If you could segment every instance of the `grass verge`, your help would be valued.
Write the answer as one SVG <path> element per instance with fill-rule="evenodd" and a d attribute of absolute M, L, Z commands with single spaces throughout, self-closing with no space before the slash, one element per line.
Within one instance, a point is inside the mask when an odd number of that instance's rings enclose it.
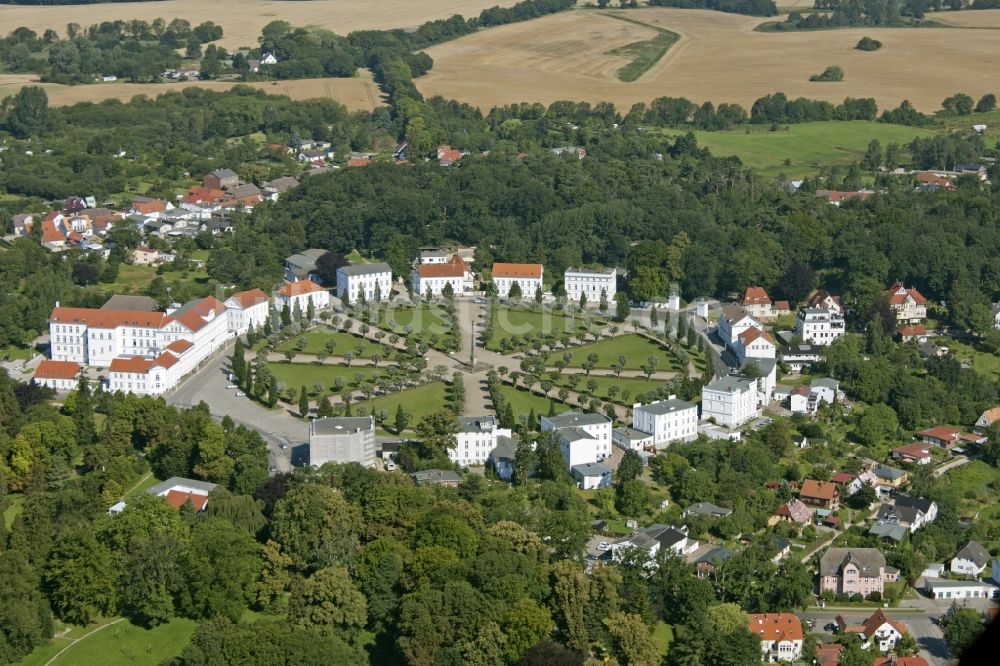
<path fill-rule="evenodd" d="M 650 40 L 633 43 L 608 51 L 607 55 L 618 55 L 632 58 L 631 62 L 618 70 L 617 75 L 622 82 L 632 82 L 637 80 L 663 57 L 672 46 L 681 38 L 677 33 L 626 17 L 609 13 L 609 17 L 643 26 L 655 30 L 658 34 Z"/>

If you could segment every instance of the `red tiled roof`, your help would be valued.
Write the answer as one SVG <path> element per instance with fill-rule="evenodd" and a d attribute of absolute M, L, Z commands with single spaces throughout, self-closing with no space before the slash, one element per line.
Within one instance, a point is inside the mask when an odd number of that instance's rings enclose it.
<path fill-rule="evenodd" d="M 192 186 L 182 200 L 187 203 L 214 203 L 220 201 L 225 195 L 225 191 L 218 189 L 209 188 L 202 186 Z"/>
<path fill-rule="evenodd" d="M 75 379 L 82 369 L 80 365 L 74 362 L 44 359 L 39 364 L 34 374 L 34 379 Z"/>
<path fill-rule="evenodd" d="M 807 523 L 811 520 L 812 510 L 800 501 L 796 499 L 792 499 L 786 503 L 781 505 L 776 512 L 778 516 L 790 518 L 796 522 L 801 523 Z"/>
<path fill-rule="evenodd" d="M 464 277 L 467 268 L 464 260 L 459 255 L 454 255 L 449 261 L 443 264 L 422 264 L 418 266 L 417 270 L 419 277 L 424 278 Z"/>
<path fill-rule="evenodd" d="M 168 322 L 175 321 L 179 322 L 192 332 L 198 331 L 208 323 L 208 317 L 213 311 L 217 317 L 226 311 L 225 305 L 212 296 L 207 296 L 179 313 L 170 316 Z"/>
<path fill-rule="evenodd" d="M 822 644 L 816 646 L 816 657 L 818 666 L 837 666 L 840 654 L 843 649 L 843 645 L 838 643 Z"/>
<path fill-rule="evenodd" d="M 177 340 L 172 342 L 166 346 L 166 350 L 176 353 L 182 353 L 188 349 L 194 346 L 193 343 L 187 340 Z"/>
<path fill-rule="evenodd" d="M 208 496 L 182 492 L 177 490 L 169 490 L 165 496 L 166 500 L 175 508 L 180 509 L 189 499 L 197 512 L 202 511 L 207 503 Z"/>
<path fill-rule="evenodd" d="M 370 165 L 372 163 L 370 159 L 366 158 L 352 158 L 348 160 L 347 165 L 349 167 L 362 167 Z"/>
<path fill-rule="evenodd" d="M 542 264 L 513 263 L 494 263 L 492 269 L 492 277 L 519 278 L 526 278 L 541 279 L 542 275 Z"/>
<path fill-rule="evenodd" d="M 896 656 L 885 656 L 875 658 L 872 666 L 929 666 L 927 661 L 923 657 L 917 656 L 900 657 Z"/>
<path fill-rule="evenodd" d="M 275 293 L 288 297 L 324 291 L 323 287 L 308 279 L 288 283 Z"/>
<path fill-rule="evenodd" d="M 790 311 L 790 305 L 789 301 L 785 300 L 780 300 L 773 303 L 773 309 L 780 311 Z"/>
<path fill-rule="evenodd" d="M 889 290 L 890 294 L 890 305 L 902 305 L 905 301 L 907 296 L 911 297 L 917 305 L 926 304 L 926 298 L 922 296 L 919 291 L 914 288 L 906 288 L 902 282 L 896 281 Z"/>
<path fill-rule="evenodd" d="M 834 296 L 825 290 L 819 290 L 809 299 L 809 307 L 820 307 L 824 306 L 827 300 L 831 300 L 839 306 L 842 304 L 840 296 Z"/>
<path fill-rule="evenodd" d="M 901 446 L 893 450 L 894 455 L 898 454 L 899 456 L 913 458 L 923 458 L 930 457 L 930 445 L 922 443 L 913 443 Z"/>
<path fill-rule="evenodd" d="M 443 145 L 438 147 L 437 154 L 439 161 L 446 163 L 453 163 L 459 161 L 463 155 L 461 151 L 453 148 L 449 145 Z"/>
<path fill-rule="evenodd" d="M 772 303 L 771 299 L 763 287 L 748 287 L 745 292 L 741 304 L 745 306 L 747 305 L 760 304 L 768 304 Z"/>
<path fill-rule="evenodd" d="M 846 472 L 839 472 L 831 477 L 831 482 L 840 485 L 844 484 L 849 483 L 854 479 L 854 475 Z"/>
<path fill-rule="evenodd" d="M 246 291 L 238 292 L 231 295 L 228 300 L 234 300 L 244 308 L 248 308 L 263 302 L 267 302 L 269 298 L 266 293 L 259 289 L 255 289 Z"/>
<path fill-rule="evenodd" d="M 752 327 L 739 334 L 739 338 L 745 347 L 749 345 L 758 339 L 762 338 L 773 345 L 776 344 L 769 334 L 762 330 Z"/>
<path fill-rule="evenodd" d="M 926 335 L 927 331 L 925 326 L 921 324 L 911 324 L 900 327 L 897 331 L 901 337 L 913 337 Z"/>
<path fill-rule="evenodd" d="M 854 192 L 846 191 L 826 191 L 826 196 L 830 202 L 834 202 L 837 203 L 855 198 L 859 198 L 863 201 L 868 199 L 871 195 L 871 192 L 865 191 L 858 191 Z"/>
<path fill-rule="evenodd" d="M 51 243 L 66 240 L 63 234 L 54 222 L 46 218 L 42 224 L 42 228 L 41 243 Z"/>
<path fill-rule="evenodd" d="M 837 496 L 838 492 L 836 484 L 828 482 L 819 481 L 812 479 L 806 479 L 803 483 L 800 492 L 800 496 L 804 497 L 827 500 L 832 500 Z"/>
<path fill-rule="evenodd" d="M 803 641 L 803 633 L 801 623 L 798 617 L 790 613 L 766 613 L 762 614 L 748 614 L 748 629 L 762 640 L 773 641 Z"/>
<path fill-rule="evenodd" d="M 169 352 L 165 351 L 156 358 L 153 364 L 167 369 L 178 363 L 178 358 Z"/>
<path fill-rule="evenodd" d="M 811 394 L 811 390 L 810 386 L 806 385 L 797 385 L 790 390 L 790 395 L 793 395 L 807 397 Z"/>
<path fill-rule="evenodd" d="M 136 212 L 140 214 L 149 214 L 159 212 L 164 212 L 166 209 L 166 202 L 161 200 L 153 200 L 155 201 L 141 202 L 133 202 L 131 208 Z"/>
<path fill-rule="evenodd" d="M 123 357 L 117 357 L 112 360 L 109 368 L 110 372 L 118 372 L 134 374 L 146 374 L 153 365 L 155 361 L 139 356 L 129 358 Z"/>
<path fill-rule="evenodd" d="M 58 211 L 50 211 L 43 219 L 42 221 L 53 222 L 62 217 L 63 217 L 62 213 Z"/>
<path fill-rule="evenodd" d="M 932 427 L 915 433 L 915 437 L 926 437 L 946 441 L 957 439 L 961 436 L 961 430 L 952 426 L 940 425 L 936 425 Z"/>

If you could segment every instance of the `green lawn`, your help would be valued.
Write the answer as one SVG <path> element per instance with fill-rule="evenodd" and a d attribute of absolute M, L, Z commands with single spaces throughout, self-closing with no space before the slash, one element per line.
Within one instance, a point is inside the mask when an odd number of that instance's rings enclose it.
<path fill-rule="evenodd" d="M 9 530 L 17 516 L 23 511 L 24 503 L 24 496 L 20 494 L 12 494 L 7 496 L 7 505 L 3 513 L 3 518 L 5 526 Z"/>
<path fill-rule="evenodd" d="M 280 352 L 290 348 L 305 354 L 314 354 L 327 351 L 326 346 L 332 340 L 334 344 L 332 355 L 337 356 L 342 356 L 347 353 L 352 353 L 357 358 L 370 359 L 374 353 L 381 354 L 384 359 L 386 355 L 383 345 L 340 331 L 334 332 L 324 327 L 311 330 L 291 338 L 276 349 Z M 301 351 L 296 348 L 299 338 L 304 338 L 307 343 L 306 347 Z M 357 351 L 359 344 L 362 352 Z"/>
<path fill-rule="evenodd" d="M 33 352 L 31 348 L 20 347 L 11 345 L 6 347 L 0 348 L 0 359 L 21 360 L 25 361 L 30 359 Z"/>
<path fill-rule="evenodd" d="M 144 492 L 149 488 L 161 482 L 160 479 L 156 478 L 151 472 L 147 472 L 135 485 L 126 490 L 123 499 L 136 496 Z"/>
<path fill-rule="evenodd" d="M 592 376 L 588 378 L 584 373 L 570 373 L 566 372 L 555 382 L 560 386 L 591 395 L 587 385 L 589 380 L 593 380 L 598 385 L 592 395 L 603 400 L 608 400 L 608 388 L 616 384 L 619 389 L 613 401 L 623 404 L 631 404 L 640 395 L 657 389 L 664 383 L 658 380 L 652 379 L 624 377 L 618 378 L 611 376 Z M 570 376 L 579 376 L 575 390 L 570 385 Z M 622 391 L 629 391 L 628 399 L 623 396 Z M 553 390 L 553 394 L 558 392 Z"/>
<path fill-rule="evenodd" d="M 978 350 L 972 346 L 950 338 L 938 338 L 933 341 L 940 345 L 945 346 L 961 361 L 967 363 L 979 373 L 991 379 L 1000 378 L 1000 356 L 987 352 Z"/>
<path fill-rule="evenodd" d="M 352 403 L 352 414 L 357 415 L 364 413 L 374 413 L 380 410 L 387 410 L 391 422 L 394 416 L 398 406 L 402 405 L 404 411 L 409 414 L 411 427 L 417 423 L 421 418 L 434 411 L 446 408 L 446 385 L 442 382 L 432 382 L 420 386 L 366 401 Z"/>
<path fill-rule="evenodd" d="M 99 283 L 98 287 L 109 293 L 122 293 L 137 294 L 145 292 L 153 280 L 158 276 L 156 267 L 134 265 L 122 263 L 119 268 L 117 279 L 111 283 Z M 184 286 L 199 285 L 207 285 L 209 278 L 206 272 L 194 269 L 186 271 L 186 277 L 182 277 L 185 273 L 177 271 L 168 271 L 161 276 L 168 285 L 177 281 Z"/>
<path fill-rule="evenodd" d="M 845 165 L 861 159 L 871 139 L 878 139 L 883 146 L 889 143 L 906 144 L 918 137 L 924 137 L 936 134 L 935 130 L 868 121 L 822 121 L 787 125 L 777 131 L 770 131 L 770 125 L 746 125 L 733 130 L 716 132 L 695 131 L 699 145 L 708 148 L 714 155 L 723 156 L 736 155 L 747 165 L 759 170 L 763 175 L 774 176 L 783 173 L 797 177 L 817 174 L 820 167 L 835 164 Z M 665 133 L 672 135 L 685 134 L 687 130 L 666 129 Z"/>
<path fill-rule="evenodd" d="M 323 383 L 327 394 L 333 393 L 333 387 L 337 377 L 343 377 L 346 383 L 345 388 L 354 389 L 358 388 L 359 384 L 355 379 L 356 374 L 363 376 L 362 382 L 369 378 L 373 378 L 379 375 L 381 371 L 370 366 L 349 366 L 329 362 L 323 365 L 311 363 L 270 363 L 269 367 L 279 382 L 289 387 L 298 389 L 304 384 L 312 395 L 313 385 L 317 383 Z"/>
<path fill-rule="evenodd" d="M 183 618 L 175 618 L 167 623 L 148 630 L 125 621 L 104 628 L 72 645 L 52 663 L 59 665 L 86 666 L 132 666 L 136 664 L 157 664 L 166 659 L 179 655 L 197 627 L 196 621 Z M 66 639 L 59 639 L 33 652 L 20 663 L 26 666 L 42 666 L 57 652 L 67 644 Z M 89 630 L 101 625 L 95 624 Z"/>
<path fill-rule="evenodd" d="M 673 357 L 664 349 L 654 342 L 637 334 L 626 334 L 612 338 L 571 348 L 566 351 L 573 354 L 568 367 L 581 367 L 591 353 L 596 353 L 598 357 L 595 367 L 609 369 L 618 362 L 619 355 L 625 355 L 625 369 L 640 370 L 647 362 L 647 358 L 654 354 L 659 360 L 655 371 L 668 371 L 677 369 Z M 553 362 L 562 356 L 563 351 L 556 351 L 549 362 Z"/>
<path fill-rule="evenodd" d="M 656 643 L 662 657 L 666 655 L 672 642 L 674 637 L 671 625 L 658 621 L 654 627 L 653 634 L 653 638 Z"/>
<path fill-rule="evenodd" d="M 600 330 L 605 327 L 605 320 L 589 314 L 559 312 L 549 309 L 520 306 L 511 307 L 499 306 L 492 313 L 493 320 L 492 335 L 486 346 L 492 350 L 501 349 L 501 340 L 505 339 L 523 338 L 528 335 L 552 336 L 560 338 L 566 335 L 575 337 L 577 333 L 595 329 Z"/>
<path fill-rule="evenodd" d="M 408 328 L 411 332 L 419 334 L 424 333 L 429 335 L 433 334 L 446 335 L 450 333 L 452 327 L 446 323 L 447 314 L 443 305 L 436 303 L 422 303 L 415 306 L 395 306 L 387 308 L 381 313 L 380 327 L 387 330 L 401 334 Z"/>
<path fill-rule="evenodd" d="M 555 401 L 557 412 L 566 410 L 559 402 L 557 398 L 548 399 L 523 389 L 518 389 L 506 384 L 501 387 L 501 392 L 507 399 L 510 403 L 515 416 L 525 415 L 526 416 L 534 409 L 536 415 L 543 415 L 548 414 L 550 402 Z"/>

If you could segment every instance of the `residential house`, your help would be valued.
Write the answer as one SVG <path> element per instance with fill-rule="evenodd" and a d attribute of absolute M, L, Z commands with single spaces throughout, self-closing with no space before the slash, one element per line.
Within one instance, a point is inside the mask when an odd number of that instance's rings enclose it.
<path fill-rule="evenodd" d="M 462 466 L 477 465 L 484 465 L 492 452 L 496 449 L 499 437 L 511 437 L 511 429 L 500 428 L 495 416 L 476 416 L 466 417 L 458 417 L 458 429 L 455 434 L 456 446 L 447 450 L 448 455 L 452 462 Z"/>
<path fill-rule="evenodd" d="M 937 600 L 986 599 L 994 598 L 998 590 L 997 586 L 987 583 L 975 581 L 961 581 L 942 579 L 929 579 L 924 580 L 924 591 L 932 598 Z"/>
<path fill-rule="evenodd" d="M 337 296 L 345 305 L 349 303 L 385 301 L 392 296 L 392 268 L 386 263 L 380 262 L 371 264 L 358 264 L 341 267 L 337 269 Z"/>
<path fill-rule="evenodd" d="M 780 506 L 772 516 L 768 520 L 768 525 L 773 525 L 779 522 L 790 522 L 805 525 L 812 522 L 813 510 L 798 499 L 793 498 Z"/>
<path fill-rule="evenodd" d="M 827 346 L 845 334 L 844 316 L 835 310 L 823 308 L 804 308 L 799 311 L 796 320 L 796 334 L 804 343 L 822 346 Z"/>
<path fill-rule="evenodd" d="M 788 403 L 790 411 L 794 414 L 804 414 L 809 413 L 809 399 L 811 392 L 811 388 L 806 385 L 799 385 L 792 388 L 789 393 Z"/>
<path fill-rule="evenodd" d="M 829 482 L 820 481 L 812 479 L 806 479 L 802 484 L 800 491 L 800 499 L 808 505 L 833 511 L 836 511 L 839 507 L 839 502 L 840 492 L 837 484 Z"/>
<path fill-rule="evenodd" d="M 873 194 L 872 190 L 863 189 L 855 191 L 845 191 L 822 189 L 817 189 L 814 195 L 825 199 L 831 204 L 840 207 L 844 202 L 856 199 L 861 201 L 865 201 Z"/>
<path fill-rule="evenodd" d="M 788 344 L 784 346 L 781 352 L 781 361 L 788 366 L 790 370 L 798 373 L 818 362 L 823 359 L 823 351 L 821 346 L 802 343 L 803 344 Z"/>
<path fill-rule="evenodd" d="M 543 289 L 543 264 L 494 263 L 492 268 L 491 277 L 498 296 L 502 298 L 509 298 L 510 291 L 514 284 L 518 284 L 523 298 L 533 298 L 538 290 Z"/>
<path fill-rule="evenodd" d="M 375 421 L 373 416 L 320 418 L 309 422 L 309 464 L 317 468 L 328 462 L 343 463 L 355 462 L 367 467 L 374 467 L 376 451 Z"/>
<path fill-rule="evenodd" d="M 950 448 L 959 442 L 962 432 L 960 428 L 944 425 L 935 425 L 933 427 L 920 431 L 914 433 L 914 438 L 921 442 L 946 448 Z"/>
<path fill-rule="evenodd" d="M 907 632 L 906 624 L 891 620 L 882 609 L 878 609 L 859 625 L 851 625 L 841 614 L 836 617 L 841 634 L 854 633 L 859 635 L 864 649 L 874 648 L 881 652 L 887 652 L 895 648 L 896 644 Z"/>
<path fill-rule="evenodd" d="M 926 327 L 922 324 L 907 324 L 897 328 L 896 333 L 901 342 L 907 342 L 911 340 L 916 340 L 921 341 L 925 340 L 927 335 L 928 335 Z"/>
<path fill-rule="evenodd" d="M 597 307 L 603 298 L 609 304 L 613 303 L 615 298 L 617 282 L 617 268 L 591 269 L 570 267 L 565 270 L 563 284 L 568 303 L 579 304 L 582 295 L 586 298 L 586 304 L 592 307 Z"/>
<path fill-rule="evenodd" d="M 206 188 L 213 190 L 227 190 L 239 186 L 239 176 L 233 171 L 229 169 L 224 168 L 217 169 L 203 176 L 202 185 Z"/>
<path fill-rule="evenodd" d="M 310 303 L 315 313 L 329 307 L 330 301 L 330 296 L 328 291 L 311 280 L 307 279 L 288 283 L 274 292 L 275 306 L 281 312 L 286 306 L 290 313 L 299 312 L 303 317 L 307 316 Z"/>
<path fill-rule="evenodd" d="M 896 313 L 897 324 L 901 325 L 908 324 L 920 324 L 927 315 L 926 299 L 917 289 L 905 287 L 902 282 L 896 281 L 888 291 L 889 305 L 892 311 Z"/>
<path fill-rule="evenodd" d="M 816 660 L 816 666 L 838 666 L 840 655 L 843 649 L 843 645 L 838 643 L 827 643 L 823 644 L 817 644 L 815 648 Z"/>
<path fill-rule="evenodd" d="M 898 656 L 892 655 L 886 656 L 876 657 L 872 666 L 929 666 L 927 660 L 920 656 Z"/>
<path fill-rule="evenodd" d="M 461 476 L 450 470 L 428 469 L 410 474 L 417 486 L 432 485 L 438 485 L 448 487 L 458 487 L 461 483 Z"/>
<path fill-rule="evenodd" d="M 445 264 L 448 260 L 448 255 L 446 252 L 439 250 L 425 250 L 420 252 L 419 259 L 418 258 L 419 264 Z"/>
<path fill-rule="evenodd" d="M 699 543 L 688 538 L 687 527 L 678 528 L 671 525 L 656 524 L 635 532 L 630 536 L 611 544 L 612 559 L 619 562 L 629 549 L 637 549 L 645 552 L 652 560 L 660 550 L 668 551 L 678 555 L 684 555 L 694 552 L 698 547 Z"/>
<path fill-rule="evenodd" d="M 840 296 L 835 296 L 824 290 L 819 290 L 810 297 L 807 305 L 811 308 L 822 308 L 832 310 L 842 315 L 846 313 Z"/>
<path fill-rule="evenodd" d="M 59 391 L 67 391 L 77 388 L 82 367 L 79 363 L 68 361 L 58 361 L 43 359 L 37 367 L 33 376 L 33 383 Z"/>
<path fill-rule="evenodd" d="M 844 486 L 844 495 L 851 496 L 858 492 L 865 486 L 869 486 L 873 488 L 877 488 L 879 484 L 879 480 L 872 470 L 863 470 L 859 475 L 852 475 L 852 479 Z"/>
<path fill-rule="evenodd" d="M 748 328 L 738 335 L 733 348 L 741 367 L 748 359 L 776 359 L 777 346 L 770 334 L 760 328 Z"/>
<path fill-rule="evenodd" d="M 411 280 L 414 294 L 421 297 L 429 297 L 434 298 L 443 296 L 447 285 L 451 286 L 452 295 L 472 292 L 472 271 L 460 255 L 455 254 L 446 263 L 420 263 L 413 270 Z"/>
<path fill-rule="evenodd" d="M 936 191 L 941 190 L 952 191 L 956 189 L 956 186 L 951 175 L 944 173 L 932 171 L 920 171 L 915 174 L 918 185 L 918 189 L 922 191 Z"/>
<path fill-rule="evenodd" d="M 163 253 L 156 249 L 145 246 L 139 246 L 132 252 L 132 264 L 139 266 L 151 266 L 163 263 Z"/>
<path fill-rule="evenodd" d="M 147 494 L 162 497 L 178 510 L 190 501 L 196 511 L 201 512 L 206 508 L 210 494 L 219 485 L 214 483 L 180 477 L 172 477 L 167 480 L 149 487 L 146 491 Z"/>
<path fill-rule="evenodd" d="M 714 419 L 715 423 L 734 430 L 758 415 L 757 380 L 736 375 L 729 375 L 711 382 L 702 388 L 701 420 Z"/>
<path fill-rule="evenodd" d="M 723 306 L 717 322 L 717 333 L 720 339 L 728 346 L 735 345 L 739 335 L 750 328 L 763 329 L 763 324 L 745 311 L 741 306 L 734 304 L 728 304 Z"/>
<path fill-rule="evenodd" d="M 575 465 L 570 470 L 573 476 L 577 481 L 579 487 L 583 490 L 588 490 L 600 488 L 607 488 L 611 487 L 612 481 L 612 470 L 601 463 L 594 462 Z"/>
<path fill-rule="evenodd" d="M 897 489 L 905 485 L 908 479 L 908 473 L 904 470 L 883 465 L 874 468 L 872 471 L 875 475 L 880 485 L 888 488 Z"/>
<path fill-rule="evenodd" d="M 1000 301 L 991 305 L 992 312 L 994 324 L 994 328 L 1000 329 Z"/>
<path fill-rule="evenodd" d="M 887 522 L 877 522 L 869 528 L 868 533 L 880 539 L 889 539 L 897 543 L 902 542 L 909 531 L 906 526 L 895 523 Z"/>
<path fill-rule="evenodd" d="M 951 561 L 950 566 L 951 573 L 973 577 L 979 577 L 990 563 L 991 559 L 989 552 L 980 544 L 974 541 L 970 541 L 963 548 L 959 550 Z"/>
<path fill-rule="evenodd" d="M 265 197 L 272 201 L 277 201 L 282 194 L 290 190 L 295 188 L 299 185 L 299 181 L 292 177 L 279 177 L 279 178 L 269 181 L 263 183 L 263 192 Z"/>
<path fill-rule="evenodd" d="M 795 615 L 791 613 L 748 614 L 748 629 L 760 640 L 761 646 L 762 659 L 765 663 L 794 662 L 801 658 L 803 649 L 804 637 L 801 620 Z"/>
<path fill-rule="evenodd" d="M 299 161 L 310 163 L 317 161 L 326 161 L 335 157 L 335 151 L 328 145 L 325 147 L 300 150 L 296 156 Z"/>
<path fill-rule="evenodd" d="M 1000 421 L 1000 406 L 985 410 L 976 421 L 975 426 L 975 431 L 981 434 L 985 434 L 993 424 Z"/>
<path fill-rule="evenodd" d="M 844 395 L 840 388 L 840 381 L 830 378 L 819 378 L 812 381 L 811 386 L 811 393 L 816 395 L 816 401 L 832 404 L 836 400 L 843 400 Z"/>
<path fill-rule="evenodd" d="M 612 443 L 622 449 L 626 451 L 632 450 L 638 452 L 653 447 L 653 436 L 649 433 L 629 427 L 622 427 L 612 429 Z"/>
<path fill-rule="evenodd" d="M 696 574 L 699 578 L 704 578 L 712 573 L 729 559 L 734 554 L 731 550 L 723 546 L 718 546 L 710 550 L 695 560 Z"/>
<path fill-rule="evenodd" d="M 772 563 L 777 563 L 789 555 L 791 551 L 792 542 L 785 538 L 774 534 L 771 538 L 770 543 L 774 550 L 775 554 L 771 559 Z"/>
<path fill-rule="evenodd" d="M 134 197 L 127 212 L 133 214 L 155 219 L 159 218 L 164 212 L 175 209 L 173 204 L 163 200 L 144 197 Z"/>
<path fill-rule="evenodd" d="M 637 403 L 633 405 L 633 429 L 650 434 L 654 446 L 661 449 L 673 442 L 683 442 L 692 441 L 697 438 L 698 409 L 696 405 L 676 398 L 673 394 L 666 400 L 660 400 L 645 405 Z"/>
<path fill-rule="evenodd" d="M 560 439 L 560 447 L 568 470 L 575 465 L 601 461 L 611 455 L 611 420 L 602 414 L 570 411 L 556 416 L 542 416 L 540 420 L 541 432 L 555 431 Z"/>
<path fill-rule="evenodd" d="M 877 521 L 902 525 L 908 528 L 911 533 L 934 521 L 937 516 L 938 508 L 935 502 L 922 498 L 916 498 L 904 495 L 898 495 L 893 503 L 886 503 L 881 506 L 876 514 Z"/>
<path fill-rule="evenodd" d="M 893 459 L 913 464 L 922 465 L 930 464 L 933 459 L 930 450 L 930 445 L 917 442 L 901 446 L 893 450 L 891 455 Z"/>
<path fill-rule="evenodd" d="M 567 146 L 565 147 L 559 147 L 551 148 L 550 152 L 556 156 L 569 155 L 575 156 L 581 161 L 587 154 L 586 148 L 574 146 Z"/>
<path fill-rule="evenodd" d="M 255 331 L 261 331 L 268 319 L 270 307 L 270 300 L 266 293 L 259 289 L 233 293 L 224 303 L 229 313 L 229 327 L 232 334 L 238 336 L 245 334 L 252 326 Z"/>
<path fill-rule="evenodd" d="M 767 292 L 763 287 L 755 286 L 747 287 L 743 296 L 739 302 L 746 313 L 753 317 L 760 319 L 772 318 L 772 301 Z"/>
<path fill-rule="evenodd" d="M 827 549 L 820 559 L 820 592 L 828 591 L 841 594 L 868 596 L 873 592 L 884 593 L 884 582 L 893 582 L 895 579 L 891 573 L 887 572 L 884 554 L 873 548 L 844 548 L 837 547 Z"/>
<path fill-rule="evenodd" d="M 445 144 L 438 146 L 436 153 L 438 161 L 441 166 L 450 166 L 458 162 L 467 153 L 457 149 L 452 148 L 450 145 Z"/>
<path fill-rule="evenodd" d="M 690 516 L 702 516 L 714 518 L 719 518 L 728 516 L 732 514 L 732 509 L 720 507 L 708 502 L 698 502 L 689 506 L 683 511 L 682 516 L 686 518 Z"/>
<path fill-rule="evenodd" d="M 789 301 L 785 300 L 776 300 L 772 302 L 771 315 L 773 317 L 779 317 L 791 314 L 791 306 Z"/>
<path fill-rule="evenodd" d="M 513 476 L 517 445 L 515 441 L 507 436 L 499 436 L 498 434 L 496 447 L 490 453 L 488 461 L 498 478 L 504 481 L 511 481 Z"/>
<path fill-rule="evenodd" d="M 222 201 L 221 206 L 228 208 L 236 208 L 240 207 L 250 210 L 257 204 L 264 200 L 263 192 L 255 185 L 247 183 L 238 185 L 229 189 L 224 200 Z"/>
<path fill-rule="evenodd" d="M 181 199 L 181 208 L 188 210 L 200 210 L 218 205 L 224 199 L 226 192 L 221 189 L 214 189 L 201 186 L 192 186 L 188 191 Z"/>
<path fill-rule="evenodd" d="M 32 225 L 34 221 L 34 216 L 29 214 L 20 214 L 12 216 L 13 231 L 14 235 L 19 237 L 26 236 L 30 233 Z"/>
<path fill-rule="evenodd" d="M 320 281 L 316 272 L 317 262 L 327 251 L 322 249 L 314 248 L 309 248 L 288 257 L 284 260 L 284 279 L 289 282 L 293 282 L 297 280 L 309 279 L 319 283 Z"/>

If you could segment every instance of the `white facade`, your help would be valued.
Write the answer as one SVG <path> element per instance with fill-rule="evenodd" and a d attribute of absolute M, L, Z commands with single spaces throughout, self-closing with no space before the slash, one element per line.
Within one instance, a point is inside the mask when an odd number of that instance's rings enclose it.
<path fill-rule="evenodd" d="M 733 349 L 741 366 L 749 359 L 776 359 L 777 346 L 765 332 L 757 328 L 748 328 L 737 336 Z"/>
<path fill-rule="evenodd" d="M 58 391 L 66 391 L 76 389 L 79 383 L 79 375 L 82 369 L 78 363 L 67 361 L 56 361 L 45 359 L 39 363 L 32 380 L 37 384 Z"/>
<path fill-rule="evenodd" d="M 701 420 L 714 419 L 717 424 L 733 429 L 741 426 L 758 415 L 757 402 L 758 380 L 731 375 L 714 381 L 702 388 Z"/>
<path fill-rule="evenodd" d="M 456 447 L 447 449 L 449 459 L 461 466 L 478 465 L 484 465 L 492 452 L 497 446 L 499 436 L 511 438 L 511 430 L 499 427 L 495 418 L 491 416 L 480 416 L 476 417 L 458 417 L 459 428 L 455 435 Z"/>
<path fill-rule="evenodd" d="M 998 588 L 991 584 L 972 581 L 962 581 L 925 579 L 924 589 L 933 599 L 940 600 L 977 599 L 989 599 L 995 596 Z"/>
<path fill-rule="evenodd" d="M 735 344 L 739 335 L 750 328 L 764 329 L 763 324 L 759 321 L 745 312 L 739 305 L 730 304 L 724 306 L 717 322 L 717 331 L 718 335 L 724 343 L 730 346 Z"/>
<path fill-rule="evenodd" d="M 651 434 L 653 444 L 658 448 L 663 448 L 673 442 L 680 441 L 691 441 L 697 438 L 698 410 L 696 405 L 677 399 L 674 395 L 667 400 L 654 402 L 647 405 L 633 404 L 633 428 Z"/>
<path fill-rule="evenodd" d="M 542 288 L 543 278 L 543 266 L 539 264 L 516 264 L 494 263 L 491 276 L 497 295 L 502 298 L 508 297 L 511 288 L 515 282 L 521 287 L 522 298 L 527 299 L 533 298 L 537 291 Z"/>
<path fill-rule="evenodd" d="M 270 302 L 268 296 L 262 291 L 257 289 L 249 291 L 236 293 L 229 297 L 224 303 L 228 311 L 229 319 L 229 329 L 232 334 L 237 336 L 245 334 L 252 325 L 255 331 L 260 331 L 269 317 Z"/>
<path fill-rule="evenodd" d="M 355 462 L 367 467 L 375 467 L 376 438 L 374 418 L 370 416 L 357 417 L 320 418 L 310 422 L 309 435 L 309 465 L 318 467 L 328 462 L 343 463 Z"/>
<path fill-rule="evenodd" d="M 986 569 L 990 565 L 991 559 L 989 552 L 980 544 L 974 541 L 970 541 L 967 545 L 962 548 L 951 561 L 950 565 L 950 569 L 952 573 L 973 577 L 979 577 Z"/>
<path fill-rule="evenodd" d="M 311 302 L 315 312 L 328 308 L 330 303 L 330 296 L 328 291 L 309 279 L 289 283 L 274 293 L 275 305 L 278 310 L 282 311 L 287 306 L 290 312 L 295 312 L 297 307 L 304 318 L 306 316 Z"/>
<path fill-rule="evenodd" d="M 363 298 L 369 302 L 376 300 L 387 300 L 391 297 L 392 287 L 392 271 L 388 264 L 384 263 L 362 264 L 342 267 L 337 270 L 337 297 L 350 303 L 356 303 Z"/>
<path fill-rule="evenodd" d="M 568 268 L 564 273 L 564 288 L 566 292 L 568 303 L 575 304 L 579 302 L 581 295 L 585 295 L 588 306 L 597 307 L 601 301 L 602 291 L 609 304 L 613 303 L 616 292 L 616 268 L 609 268 L 596 270 L 577 268 Z"/>
<path fill-rule="evenodd" d="M 428 293 L 434 298 L 442 296 L 446 286 L 450 284 L 453 294 L 467 293 L 472 291 L 473 282 L 472 273 L 465 261 L 459 255 L 454 255 L 451 260 L 444 262 L 431 261 L 418 264 L 412 272 L 411 281 L 414 295 L 421 298 L 426 297 Z"/>
<path fill-rule="evenodd" d="M 556 431 L 560 439 L 560 447 L 569 470 L 575 465 L 598 462 L 610 456 L 612 443 L 611 433 L 612 421 L 604 415 L 592 413 L 583 413 L 571 411 L 553 417 L 541 416 L 541 432 Z"/>
<path fill-rule="evenodd" d="M 826 346 L 844 335 L 845 327 L 843 315 L 833 309 L 821 308 L 804 308 L 797 314 L 796 325 L 796 335 L 805 343 L 821 346 Z"/>

